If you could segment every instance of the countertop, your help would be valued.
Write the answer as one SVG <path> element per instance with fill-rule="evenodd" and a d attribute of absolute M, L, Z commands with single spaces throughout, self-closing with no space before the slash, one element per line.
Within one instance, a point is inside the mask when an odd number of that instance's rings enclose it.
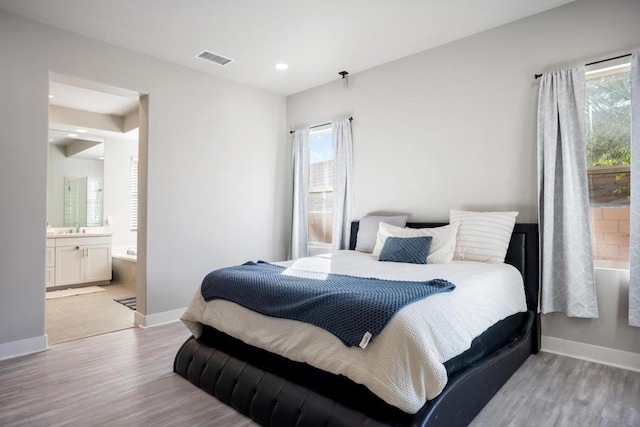
<path fill-rule="evenodd" d="M 82 233 L 47 233 L 47 239 L 58 238 L 72 238 L 93 237 L 107 237 L 112 236 L 112 233 L 97 232 L 88 232 Z"/>

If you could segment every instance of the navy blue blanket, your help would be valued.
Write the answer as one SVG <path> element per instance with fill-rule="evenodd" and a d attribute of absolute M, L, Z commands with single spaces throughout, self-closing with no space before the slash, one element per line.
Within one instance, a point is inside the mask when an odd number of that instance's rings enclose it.
<path fill-rule="evenodd" d="M 206 302 L 215 299 L 228 300 L 265 315 L 296 320 L 312 324 L 331 332 L 349 346 L 359 345 L 363 348 L 378 335 L 387 323 L 403 306 L 435 293 L 453 290 L 456 286 L 446 280 L 438 279 L 422 282 L 396 281 L 331 274 L 311 273 L 312 278 L 304 278 L 283 274 L 286 268 L 258 261 L 258 263 L 248 262 L 243 265 L 225 268 L 208 273 L 202 284 L 201 293 Z"/>

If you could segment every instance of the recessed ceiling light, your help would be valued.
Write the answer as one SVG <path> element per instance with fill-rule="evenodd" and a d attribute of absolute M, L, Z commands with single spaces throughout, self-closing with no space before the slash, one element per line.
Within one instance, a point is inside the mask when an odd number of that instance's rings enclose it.
<path fill-rule="evenodd" d="M 284 70 L 288 69 L 288 65 L 284 63 L 279 63 L 275 65 L 275 68 L 279 70 Z"/>
<path fill-rule="evenodd" d="M 49 94 L 49 99 L 54 98 L 54 96 Z"/>
<path fill-rule="evenodd" d="M 75 129 L 75 132 L 84 133 L 85 133 L 88 131 L 84 129 Z"/>
<path fill-rule="evenodd" d="M 70 133 L 66 136 L 73 138 L 77 138 L 79 135 L 74 133 Z"/>
<path fill-rule="evenodd" d="M 105 157 L 101 156 L 97 158 L 100 160 L 104 160 L 104 158 Z"/>

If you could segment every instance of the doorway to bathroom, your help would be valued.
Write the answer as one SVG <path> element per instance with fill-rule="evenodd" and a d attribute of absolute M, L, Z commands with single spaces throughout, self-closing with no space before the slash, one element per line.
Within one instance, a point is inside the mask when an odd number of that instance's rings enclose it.
<path fill-rule="evenodd" d="M 140 116 L 140 94 L 129 90 L 58 74 L 51 73 L 49 88 L 49 123 L 47 181 L 47 223 L 46 236 L 47 246 L 45 328 L 49 345 L 128 328 L 134 327 L 137 302 L 138 161 Z"/>

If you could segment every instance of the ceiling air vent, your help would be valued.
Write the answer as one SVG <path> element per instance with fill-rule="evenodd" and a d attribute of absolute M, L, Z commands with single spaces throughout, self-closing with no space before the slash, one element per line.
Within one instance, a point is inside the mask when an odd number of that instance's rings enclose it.
<path fill-rule="evenodd" d="M 197 58 L 203 59 L 210 62 L 216 63 L 216 64 L 224 66 L 232 62 L 233 60 L 205 50 L 206 51 L 204 51 L 197 55 Z"/>

